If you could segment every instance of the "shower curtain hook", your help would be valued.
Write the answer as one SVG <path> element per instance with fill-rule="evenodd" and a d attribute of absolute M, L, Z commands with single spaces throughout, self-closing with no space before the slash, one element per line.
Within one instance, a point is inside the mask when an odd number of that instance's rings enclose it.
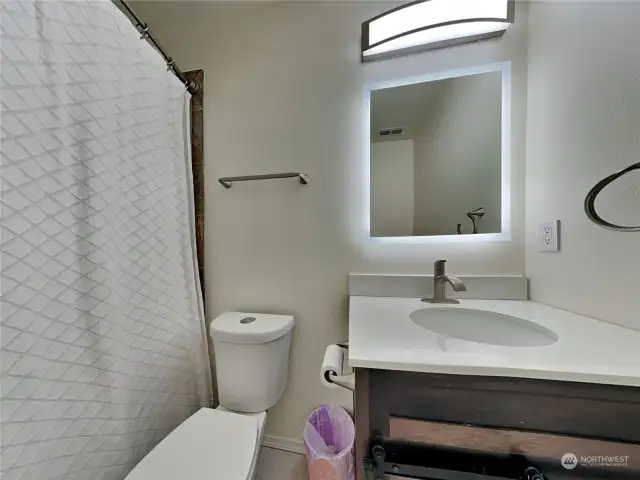
<path fill-rule="evenodd" d="M 140 37 L 141 41 L 143 39 L 148 39 L 149 35 L 149 28 L 148 24 L 143 24 L 141 25 L 142 29 L 140 31 L 141 36 Z"/>

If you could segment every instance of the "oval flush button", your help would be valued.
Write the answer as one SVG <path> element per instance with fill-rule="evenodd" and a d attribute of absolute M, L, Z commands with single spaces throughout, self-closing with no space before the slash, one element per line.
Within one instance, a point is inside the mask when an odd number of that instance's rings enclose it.
<path fill-rule="evenodd" d="M 240 320 L 241 325 L 242 324 L 248 324 L 252 323 L 256 321 L 256 318 L 254 317 L 245 317 Z"/>

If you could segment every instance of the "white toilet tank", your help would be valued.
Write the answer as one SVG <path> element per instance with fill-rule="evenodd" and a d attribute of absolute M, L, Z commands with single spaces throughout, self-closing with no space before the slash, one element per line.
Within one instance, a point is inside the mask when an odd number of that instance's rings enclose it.
<path fill-rule="evenodd" d="M 287 384 L 291 333 L 294 321 L 293 316 L 235 312 L 226 312 L 218 317 L 211 323 L 210 330 L 214 348 L 218 392 L 220 404 L 227 409 L 239 412 L 262 412 L 274 405 L 280 398 Z"/>

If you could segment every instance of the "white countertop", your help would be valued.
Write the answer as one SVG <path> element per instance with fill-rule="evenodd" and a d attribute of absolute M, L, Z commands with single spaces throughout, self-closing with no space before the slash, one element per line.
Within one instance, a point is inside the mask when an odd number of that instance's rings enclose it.
<path fill-rule="evenodd" d="M 461 300 L 459 305 L 432 305 L 413 298 L 351 296 L 350 301 L 349 326 L 349 366 L 390 370 L 470 375 L 515 377 L 635 386 L 640 386 L 640 332 L 529 301 L 515 300 Z M 558 335 L 558 341 L 550 346 L 536 347 L 511 347 L 490 345 L 452 338 L 431 332 L 415 324 L 409 316 L 412 312 L 432 306 L 484 310 L 520 317 L 548 328 Z"/>

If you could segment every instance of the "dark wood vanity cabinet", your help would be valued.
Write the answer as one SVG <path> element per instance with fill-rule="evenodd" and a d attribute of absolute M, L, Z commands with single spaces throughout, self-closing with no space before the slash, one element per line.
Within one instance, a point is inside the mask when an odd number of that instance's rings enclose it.
<path fill-rule="evenodd" d="M 355 415 L 356 419 L 356 480 L 375 479 L 371 470 L 372 448 L 377 445 L 399 445 L 408 452 L 425 452 L 417 456 L 428 467 L 431 459 L 440 460 L 435 466 L 442 468 L 443 459 L 452 458 L 450 469 L 456 470 L 456 459 L 469 454 L 498 460 L 498 471 L 510 461 L 517 467 L 528 464 L 540 470 L 548 480 L 640 479 L 640 388 L 608 385 L 511 378 L 435 374 L 366 369 L 356 369 Z M 379 480 L 399 480 L 403 478 L 440 478 L 435 470 L 425 470 L 437 476 L 395 476 L 390 473 Z M 567 469 L 560 462 L 565 454 L 575 454 L 578 463 L 576 468 Z M 451 478 L 473 478 L 461 473 Z"/>

